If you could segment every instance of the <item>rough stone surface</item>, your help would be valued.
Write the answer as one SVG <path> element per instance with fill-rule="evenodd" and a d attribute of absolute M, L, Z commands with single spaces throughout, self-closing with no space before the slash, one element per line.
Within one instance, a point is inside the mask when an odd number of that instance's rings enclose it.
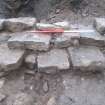
<path fill-rule="evenodd" d="M 80 33 L 80 44 L 88 45 L 92 46 L 91 45 L 100 47 L 104 47 L 105 45 L 105 37 L 100 35 L 98 32 L 94 31 L 92 32 L 88 32 Z"/>
<path fill-rule="evenodd" d="M 54 29 L 59 28 L 59 26 L 52 24 L 39 23 L 36 23 L 36 28 L 40 30 L 41 30 Z"/>
<path fill-rule="evenodd" d="M 43 86 L 43 90 L 46 94 L 47 93 L 49 89 L 48 82 L 49 81 L 44 81 Z"/>
<path fill-rule="evenodd" d="M 72 105 L 72 103 L 73 103 L 71 98 L 63 94 L 62 96 L 61 94 L 59 98 L 58 98 L 57 102 L 58 100 L 57 104 L 58 102 L 58 105 Z"/>
<path fill-rule="evenodd" d="M 67 21 L 62 21 L 64 22 L 60 22 L 52 23 L 55 25 L 60 27 L 64 29 L 69 29 L 70 27 L 69 22 Z"/>
<path fill-rule="evenodd" d="M 0 92 L 0 102 L 4 100 L 6 97 L 6 95 L 5 95 Z"/>
<path fill-rule="evenodd" d="M 47 105 L 57 105 L 56 100 L 54 96 L 53 96 L 51 97 L 50 97 L 49 101 L 48 99 Z"/>
<path fill-rule="evenodd" d="M 36 19 L 31 17 L 20 17 L 18 18 L 13 18 L 7 19 L 4 23 L 5 29 L 11 32 L 15 32 L 24 31 L 22 30 L 33 28 L 36 22 Z"/>
<path fill-rule="evenodd" d="M 8 44 L 9 48 L 21 48 L 33 50 L 46 51 L 50 48 L 49 47 L 51 36 L 49 35 L 38 33 L 22 32 L 24 33 L 18 33 L 8 40 Z"/>
<path fill-rule="evenodd" d="M 68 47 L 74 45 L 75 46 L 73 42 L 76 40 L 79 40 L 80 36 L 79 33 L 63 33 L 63 34 L 58 36 L 58 37 L 55 38 L 54 43 L 55 47 L 57 48 L 61 48 Z"/>
<path fill-rule="evenodd" d="M 37 63 L 36 60 L 37 57 L 36 54 L 30 54 L 32 55 L 28 55 L 25 59 L 25 62 L 26 66 L 30 69 L 35 69 L 36 63 Z"/>
<path fill-rule="evenodd" d="M 0 19 L 0 30 L 3 30 L 4 26 L 4 20 L 6 19 Z"/>
<path fill-rule="evenodd" d="M 29 95 L 26 93 L 19 93 L 15 94 L 13 96 L 9 97 L 7 101 L 7 105 L 33 105 L 33 98 Z"/>
<path fill-rule="evenodd" d="M 4 43 L 8 41 L 8 40 L 11 36 L 10 33 L 9 33 L 4 32 L 0 33 L 0 43 Z"/>
<path fill-rule="evenodd" d="M 95 18 L 94 22 L 94 26 L 99 33 L 103 35 L 105 34 L 105 18 Z"/>
<path fill-rule="evenodd" d="M 69 63 L 68 56 L 65 50 L 58 49 L 54 49 L 50 51 L 45 53 L 39 54 L 38 59 L 38 65 L 39 71 L 44 72 L 51 73 L 56 71 L 56 69 L 60 70 L 64 70 L 69 69 L 70 65 Z"/>
<path fill-rule="evenodd" d="M 105 59 L 103 54 L 97 47 L 89 46 L 83 46 L 79 48 L 74 48 L 72 47 L 68 48 L 68 49 L 71 59 L 72 64 L 74 69 L 79 69 L 85 71 L 95 71 L 99 70 L 97 71 L 104 70 L 105 66 Z"/>
<path fill-rule="evenodd" d="M 24 55 L 24 51 L 20 50 L 10 50 L 7 46 L 6 44 L 2 44 L 1 46 L 0 44 L 0 70 L 6 71 L 11 70 L 13 70 L 19 68 L 22 62 L 23 57 Z"/>

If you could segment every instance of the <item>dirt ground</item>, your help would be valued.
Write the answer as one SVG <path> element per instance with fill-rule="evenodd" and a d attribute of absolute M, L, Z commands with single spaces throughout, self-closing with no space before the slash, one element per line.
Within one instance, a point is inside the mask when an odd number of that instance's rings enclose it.
<path fill-rule="evenodd" d="M 21 72 L 16 71 L 11 73 L 10 75 L 6 77 L 5 82 L 2 89 L 1 90 L 2 93 L 6 94 L 6 96 L 8 96 L 6 100 L 2 101 L 2 102 L 0 105 L 11 105 L 5 103 L 10 103 L 12 97 L 13 99 L 14 95 L 20 92 L 24 92 L 27 93 L 33 97 L 34 97 L 35 103 L 31 105 L 51 105 L 49 104 L 48 104 L 48 100 L 53 97 L 57 98 L 56 99 L 56 104 L 50 104 L 53 105 L 104 105 L 105 103 L 104 96 L 105 98 L 105 75 L 104 77 L 103 73 L 85 73 L 69 71 L 54 75 L 50 75 L 35 73 L 35 75 L 29 75 L 25 73 L 24 68 L 20 70 Z M 44 92 L 43 85 L 47 80 L 48 86 L 48 90 Z M 21 105 L 20 103 L 19 105 Z"/>

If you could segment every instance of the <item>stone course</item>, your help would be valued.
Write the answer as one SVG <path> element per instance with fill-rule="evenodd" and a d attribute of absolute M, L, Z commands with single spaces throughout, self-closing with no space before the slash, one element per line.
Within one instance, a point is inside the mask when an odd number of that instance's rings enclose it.
<path fill-rule="evenodd" d="M 37 51 L 35 50 L 42 51 L 46 51 L 50 48 L 49 47 L 51 36 L 49 35 L 38 33 L 24 32 L 20 33 L 15 33 L 17 34 L 12 36 L 14 37 L 11 37 L 8 41 L 8 47 L 11 48 L 19 48 L 33 50 Z"/>
<path fill-rule="evenodd" d="M 102 24 L 102 20 L 104 20 L 104 18 L 96 18 L 93 25 L 96 27 L 92 27 L 88 26 L 89 27 L 83 26 L 84 25 L 79 26 L 79 30 L 84 30 L 84 32 L 71 32 L 73 33 L 66 32 L 57 34 L 36 32 L 35 32 L 29 28 L 34 28 L 34 27 L 40 30 L 44 30 L 50 28 L 62 27 L 62 28 L 66 27 L 66 29 L 71 27 L 72 26 L 69 27 L 69 23 L 65 22 L 60 22 L 49 24 L 41 23 L 37 23 L 36 19 L 31 17 L 28 17 L 24 18 L 20 17 L 20 18 L 5 19 L 1 19 L 0 22 L 0 30 L 2 30 L 0 34 L 0 76 L 5 75 L 3 74 L 8 72 L 7 71 L 15 70 L 19 68 L 24 62 L 25 68 L 26 66 L 28 70 L 35 70 L 40 72 L 49 73 L 55 73 L 59 72 L 63 70 L 65 71 L 70 70 L 78 70 L 76 69 L 83 71 L 100 71 L 105 69 L 105 59 L 104 55 L 100 49 L 101 49 L 105 50 L 104 48 L 105 44 L 104 27 L 104 21 Z M 85 32 L 85 30 L 87 30 L 90 29 L 94 31 L 89 32 Z M 27 55 L 28 56 L 24 56 L 26 51 Z M 7 32 L 10 31 L 12 32 Z"/>

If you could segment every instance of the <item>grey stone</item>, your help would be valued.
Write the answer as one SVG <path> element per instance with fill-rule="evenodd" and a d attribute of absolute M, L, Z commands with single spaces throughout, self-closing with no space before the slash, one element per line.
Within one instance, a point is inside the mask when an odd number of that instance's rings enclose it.
<path fill-rule="evenodd" d="M 70 26 L 68 21 L 61 21 L 63 22 L 59 22 L 53 23 L 53 24 L 61 28 L 66 29 L 70 29 Z"/>
<path fill-rule="evenodd" d="M 43 90 L 45 93 L 48 92 L 49 88 L 48 83 L 48 81 L 44 81 L 43 86 Z"/>
<path fill-rule="evenodd" d="M 79 33 L 68 33 L 64 32 L 66 33 L 62 33 L 62 35 L 59 35 L 59 36 L 55 38 L 54 42 L 54 46 L 57 48 L 61 48 L 68 47 L 74 45 L 75 47 L 74 42 L 75 40 L 79 40 L 80 38 L 80 37 Z"/>
<path fill-rule="evenodd" d="M 31 54 L 27 56 L 26 55 L 25 62 L 26 66 L 30 69 L 35 69 L 36 63 L 37 63 L 36 58 L 37 58 L 36 54 Z"/>
<path fill-rule="evenodd" d="M 105 66 L 105 59 L 103 54 L 99 49 L 99 48 L 91 46 L 82 46 L 78 48 L 71 47 L 69 48 L 68 49 L 71 59 L 72 64 L 74 69 L 79 69 L 85 71 L 96 71 L 99 70 L 97 71 L 104 70 Z"/>
<path fill-rule="evenodd" d="M 22 62 L 24 54 L 24 51 L 20 50 L 10 50 L 7 46 L 6 44 L 1 44 L 0 47 L 0 70 L 3 70 L 4 72 L 7 71 L 17 69 L 19 68 Z"/>
<path fill-rule="evenodd" d="M 105 37 L 100 35 L 98 32 L 94 31 L 92 32 L 88 32 L 80 33 L 80 44 L 92 46 L 103 47 L 105 46 Z"/>
<path fill-rule="evenodd" d="M 36 19 L 32 17 L 21 17 L 17 18 L 13 18 L 7 19 L 4 23 L 4 25 L 5 29 L 11 32 L 15 32 L 24 31 L 22 30 L 33 28 L 36 22 Z"/>
<path fill-rule="evenodd" d="M 103 35 L 105 34 L 105 18 L 95 18 L 94 22 L 94 26 L 99 33 Z"/>
<path fill-rule="evenodd" d="M 56 100 L 54 96 L 53 96 L 51 97 L 50 97 L 47 103 L 47 105 L 57 105 Z"/>
<path fill-rule="evenodd" d="M 0 92 L 0 102 L 4 100 L 6 98 L 6 94 L 5 96 L 4 94 Z"/>
<path fill-rule="evenodd" d="M 36 28 L 40 30 L 41 30 L 54 29 L 59 28 L 59 26 L 52 24 L 39 23 L 36 23 Z"/>
<path fill-rule="evenodd" d="M 22 33 L 18 33 L 12 37 L 8 40 L 8 44 L 9 48 L 20 48 L 33 50 L 37 51 L 35 50 L 42 51 L 46 51 L 50 48 L 49 47 L 51 36 L 49 35 L 38 33 L 23 32 Z"/>
<path fill-rule="evenodd" d="M 13 94 L 12 96 L 7 99 L 7 105 L 33 105 L 33 97 L 29 95 L 26 93 L 16 93 L 18 94 Z"/>
<path fill-rule="evenodd" d="M 37 62 L 38 60 L 38 67 L 40 72 L 53 73 L 55 73 L 57 69 L 58 70 L 64 70 L 69 69 L 70 66 L 68 58 L 68 55 L 65 50 L 59 49 L 54 49 L 50 51 L 45 53 L 39 54 L 38 58 Z"/>
<path fill-rule="evenodd" d="M 10 33 L 3 32 L 1 33 L 0 34 L 0 43 L 4 43 L 8 41 L 8 40 L 11 36 L 10 37 Z"/>
<path fill-rule="evenodd" d="M 1 78 L 0 81 L 0 89 L 2 89 L 4 85 L 5 81 L 5 78 Z"/>
<path fill-rule="evenodd" d="M 4 23 L 5 19 L 0 19 L 0 30 L 3 30 L 4 26 Z"/>

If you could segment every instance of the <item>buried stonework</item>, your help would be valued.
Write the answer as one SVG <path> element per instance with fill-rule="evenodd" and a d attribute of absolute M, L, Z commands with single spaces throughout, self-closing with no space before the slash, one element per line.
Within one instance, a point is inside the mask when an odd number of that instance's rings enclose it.
<path fill-rule="evenodd" d="M 1 42 L 0 51 L 0 68 L 1 72 L 3 72 L 18 69 L 24 63 L 25 63 L 25 67 L 29 67 L 27 68 L 33 70 L 37 69 L 40 72 L 51 73 L 55 73 L 64 70 L 71 70 L 71 67 L 74 71 L 76 69 L 84 71 L 100 71 L 105 69 L 105 59 L 104 55 L 100 49 L 101 48 L 105 49 L 104 48 L 105 44 L 105 36 L 102 36 L 95 28 L 91 28 L 92 32 L 86 32 L 87 28 L 80 28 L 80 30 L 84 30 L 84 32 L 61 33 L 58 35 L 53 36 L 53 34 L 51 33 L 40 33 L 30 32 L 29 28 L 32 28 L 35 24 L 36 20 L 33 18 L 29 18 L 29 20 L 31 20 L 26 22 L 27 18 L 23 18 L 21 22 L 20 18 L 17 18 L 13 19 L 9 19 L 1 20 L 2 22 L 0 23 L 2 27 L 3 23 L 6 26 L 6 22 L 10 21 L 11 27 L 11 31 L 14 32 L 14 28 L 18 29 L 19 32 L 12 33 L 4 32 L 4 36 L 2 31 L 0 38 L 1 36 L 0 44 Z M 25 28 L 21 28 L 22 30 L 19 29 L 20 23 L 21 25 L 22 23 Z M 6 30 L 10 31 L 7 27 L 3 27 Z M 53 45 L 51 45 L 52 39 L 53 41 Z M 34 23 L 30 22 L 32 19 Z M 24 29 L 28 29 L 25 32 Z M 60 24 L 58 21 L 57 25 L 59 26 L 58 23 Z M 25 51 L 26 53 L 28 55 L 25 55 Z M 51 24 L 51 26 L 55 26 Z M 5 42 L 6 44 L 3 43 Z"/>

